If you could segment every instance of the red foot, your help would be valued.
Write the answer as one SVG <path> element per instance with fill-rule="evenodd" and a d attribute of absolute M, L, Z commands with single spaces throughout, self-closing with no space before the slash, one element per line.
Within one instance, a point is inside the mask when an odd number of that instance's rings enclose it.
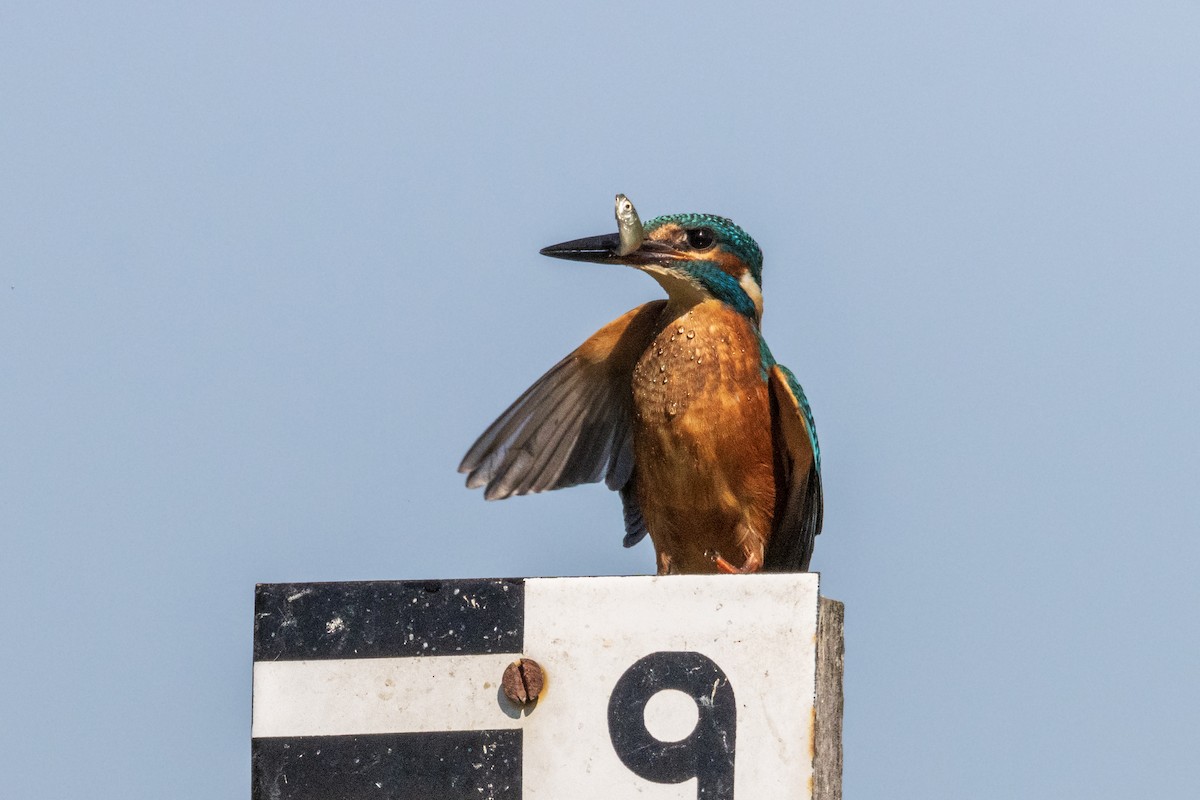
<path fill-rule="evenodd" d="M 713 551 L 710 556 L 718 571 L 725 574 L 750 574 L 758 571 L 761 565 L 756 559 L 748 558 L 742 567 L 736 567 L 719 554 Z"/>

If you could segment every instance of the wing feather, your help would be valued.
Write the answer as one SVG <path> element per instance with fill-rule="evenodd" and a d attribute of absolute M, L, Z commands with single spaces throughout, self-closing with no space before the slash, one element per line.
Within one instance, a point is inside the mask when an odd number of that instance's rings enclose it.
<path fill-rule="evenodd" d="M 585 400 L 577 397 L 554 421 L 541 438 L 544 442 L 544 448 L 540 450 L 534 445 L 534 453 L 537 467 L 529 471 L 520 481 L 514 493 L 519 495 L 535 491 L 534 487 L 541 486 L 575 485 L 593 480 L 591 464 L 578 464 L 573 472 L 567 473 L 569 454 L 590 435 L 586 421 L 590 410 Z"/>
<path fill-rule="evenodd" d="M 768 379 L 771 399 L 772 433 L 774 440 L 776 483 L 776 507 L 774 527 L 764 558 L 764 571 L 808 571 L 815 538 L 821 531 L 823 520 L 823 495 L 821 482 L 819 446 L 811 411 L 802 389 L 791 372 L 781 365 L 775 364 L 770 367 Z"/>
<path fill-rule="evenodd" d="M 463 458 L 458 471 L 467 474 L 467 487 L 485 487 L 485 498 L 497 499 L 604 480 L 614 490 L 625 487 L 633 470 L 631 431 L 632 398 L 631 381 L 633 366 L 656 335 L 665 301 L 657 301 L 638 307 L 605 326 L 540 378 L 486 429 Z"/>
<path fill-rule="evenodd" d="M 620 494 L 622 500 L 624 521 L 626 532 L 623 542 L 624 547 L 629 548 L 634 546 L 648 535 L 648 531 L 643 514 L 637 502 L 633 484 L 631 482 L 621 489 Z"/>

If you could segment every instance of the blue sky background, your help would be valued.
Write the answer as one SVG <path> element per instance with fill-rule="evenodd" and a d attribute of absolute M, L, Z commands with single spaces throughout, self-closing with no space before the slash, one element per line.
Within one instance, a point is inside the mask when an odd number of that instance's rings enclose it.
<path fill-rule="evenodd" d="M 251 600 L 255 581 L 641 573 L 653 568 L 649 544 L 624 552 L 618 498 L 597 486 L 486 505 L 454 472 L 465 447 L 525 386 L 603 323 L 661 291 L 637 272 L 541 259 L 539 246 L 612 230 L 612 194 L 628 192 L 643 215 L 702 210 L 734 217 L 765 249 L 765 337 L 808 389 L 823 444 L 827 515 L 814 560 L 828 594 L 847 602 L 846 797 L 933 798 L 1185 797 L 1200 783 L 1200 492 L 1200 353 L 1200 8 L 1191 2 L 987 2 L 971 3 L 643 4 L 3 3 L 0 16 L 0 593 L 5 616 L 0 676 L 0 782 L 7 797 L 218 798 L 248 795 Z"/>

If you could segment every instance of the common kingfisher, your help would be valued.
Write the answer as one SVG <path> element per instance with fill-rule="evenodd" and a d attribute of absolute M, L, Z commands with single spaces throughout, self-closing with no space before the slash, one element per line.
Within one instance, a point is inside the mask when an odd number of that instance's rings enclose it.
<path fill-rule="evenodd" d="M 726 217 L 694 213 L 660 216 L 642 226 L 627 199 L 617 196 L 618 233 L 573 240 L 541 249 L 542 255 L 578 261 L 629 265 L 653 276 L 668 297 L 641 305 L 603 327 L 527 389 L 473 444 L 459 466 L 469 488 L 483 487 L 488 500 L 601 481 L 621 495 L 627 548 L 649 535 L 656 551 L 657 574 L 807 570 L 823 517 L 820 451 L 811 407 L 793 373 L 775 360 L 762 335 L 761 249 L 747 233 Z M 632 223 L 622 222 L 622 200 L 632 214 Z"/>

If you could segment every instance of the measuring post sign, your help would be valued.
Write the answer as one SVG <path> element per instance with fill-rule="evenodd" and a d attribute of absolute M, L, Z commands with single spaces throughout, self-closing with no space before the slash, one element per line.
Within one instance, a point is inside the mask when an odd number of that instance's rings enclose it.
<path fill-rule="evenodd" d="M 609 800 L 613 798 L 793 800 L 812 797 L 818 575 L 785 574 L 261 585 L 256 597 L 253 740 L 253 795 L 256 800 L 395 798 L 430 800 Z M 506 669 L 521 658 L 542 677 L 526 704 L 514 703 L 502 684 Z"/>

